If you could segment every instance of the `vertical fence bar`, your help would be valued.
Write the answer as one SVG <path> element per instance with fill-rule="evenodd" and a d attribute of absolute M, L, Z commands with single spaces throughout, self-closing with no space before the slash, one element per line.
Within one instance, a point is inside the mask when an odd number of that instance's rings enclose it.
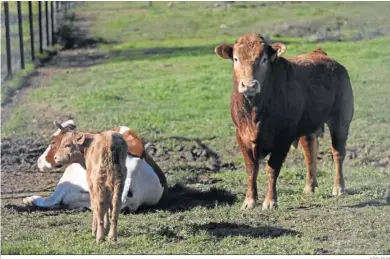
<path fill-rule="evenodd" d="M 43 43 L 42 26 L 42 10 L 41 1 L 38 1 L 38 14 L 39 30 L 39 47 L 40 53 L 43 53 Z"/>
<path fill-rule="evenodd" d="M 52 0 L 50 3 L 50 9 L 51 25 L 51 37 L 52 35 L 51 40 L 53 46 L 56 42 L 55 38 L 55 35 L 54 30 L 55 32 L 54 17 L 54 4 Z"/>
<path fill-rule="evenodd" d="M 5 25 L 6 46 L 6 52 L 7 64 L 7 68 L 8 76 L 11 77 L 12 77 L 12 73 L 11 54 L 10 35 L 10 33 L 9 28 L 10 30 L 9 23 L 9 7 L 8 2 L 3 2 L 4 6 Z"/>
<path fill-rule="evenodd" d="M 23 69 L 25 68 L 24 51 L 23 32 L 22 19 L 21 2 L 19 1 L 17 1 L 17 12 L 18 20 L 19 38 L 20 58 L 21 62 L 21 69 Z"/>
<path fill-rule="evenodd" d="M 57 11 L 58 13 L 59 5 L 59 1 L 55 1 L 56 12 Z"/>
<path fill-rule="evenodd" d="M 46 25 L 45 23 L 46 27 L 46 43 L 47 43 L 46 47 L 49 47 L 50 43 L 50 39 L 49 26 L 49 22 L 50 22 L 49 18 L 48 1 L 45 1 L 45 13 Z"/>
<path fill-rule="evenodd" d="M 35 58 L 35 54 L 34 41 L 33 17 L 32 7 L 32 3 L 30 0 L 28 3 L 29 16 L 29 20 L 30 36 L 31 54 L 31 58 L 34 62 Z"/>

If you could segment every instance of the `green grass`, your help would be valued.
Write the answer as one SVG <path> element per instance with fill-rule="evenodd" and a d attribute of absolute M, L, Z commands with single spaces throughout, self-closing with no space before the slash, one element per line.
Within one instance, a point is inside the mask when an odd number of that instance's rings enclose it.
<path fill-rule="evenodd" d="M 304 183 L 304 164 L 301 152 L 291 152 L 281 173 L 278 184 L 280 210 L 263 212 L 259 207 L 248 211 L 239 210 L 244 198 L 247 178 L 243 170 L 202 175 L 221 180 L 214 184 L 206 185 L 192 182 L 199 176 L 185 171 L 170 171 L 168 178 L 172 190 L 168 207 L 164 209 L 121 216 L 119 224 L 119 239 L 117 244 L 96 245 L 90 234 L 90 213 L 45 212 L 23 213 L 10 212 L 2 214 L 2 254 L 77 254 L 94 253 L 113 254 L 172 253 L 237 254 L 242 253 L 271 254 L 314 254 L 319 253 L 346 254 L 389 254 L 390 215 L 389 196 L 390 171 L 388 166 L 383 168 L 370 165 L 371 161 L 386 161 L 389 157 L 390 108 L 387 73 L 390 62 L 390 38 L 383 37 L 368 41 L 352 42 L 326 42 L 319 45 L 331 56 L 348 68 L 355 96 L 355 113 L 347 148 L 361 151 L 357 159 L 346 161 L 345 177 L 348 194 L 338 198 L 331 197 L 334 170 L 332 160 L 325 158 L 320 163 L 318 173 L 320 187 L 313 197 L 302 195 Z M 25 91 L 20 102 L 9 110 L 11 115 L 2 127 L 2 137 L 27 136 L 52 129 L 42 129 L 40 125 L 68 116 L 74 117 L 80 129 L 99 130 L 118 125 L 127 125 L 149 141 L 173 137 L 199 138 L 220 155 L 223 161 L 233 161 L 243 166 L 243 159 L 235 144 L 234 130 L 229 111 L 229 102 L 231 87 L 231 63 L 213 55 L 213 48 L 222 42 L 233 43 L 239 33 L 294 19 L 308 20 L 335 15 L 356 16 L 357 12 L 368 13 L 378 10 L 377 19 L 383 19 L 383 3 L 300 3 L 254 8 L 208 8 L 212 3 L 180 2 L 169 8 L 166 2 L 154 2 L 152 8 L 141 2 L 86 2 L 76 13 L 92 19 L 91 35 L 121 42 L 117 44 L 99 44 L 92 54 L 105 54 L 109 56 L 103 63 L 88 67 L 57 68 L 42 82 L 41 87 Z M 318 44 L 311 44 L 298 38 L 279 38 L 287 44 L 286 57 L 315 49 Z M 259 201 L 264 198 L 266 177 L 264 173 L 259 173 Z M 321 142 L 321 152 L 329 153 L 330 141 L 328 133 Z M 222 23 L 232 28 L 228 32 L 220 29 Z M 73 54 L 75 59 L 87 54 L 81 51 Z M 165 145 L 172 145 L 178 141 L 166 140 Z M 170 161 L 164 161 L 160 165 L 166 169 Z M 177 183 L 184 185 L 183 189 L 173 186 Z"/>

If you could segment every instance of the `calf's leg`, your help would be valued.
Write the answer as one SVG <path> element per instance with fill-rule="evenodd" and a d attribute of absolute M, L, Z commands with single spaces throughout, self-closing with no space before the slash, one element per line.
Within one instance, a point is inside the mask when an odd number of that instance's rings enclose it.
<path fill-rule="evenodd" d="M 304 156 L 306 165 L 306 182 L 304 190 L 304 193 L 309 194 L 314 193 L 315 189 L 318 185 L 316 177 L 316 171 L 318 147 L 319 142 L 317 138 L 314 134 L 309 135 L 301 137 L 300 140 L 301 145 L 304 152 Z"/>
<path fill-rule="evenodd" d="M 111 225 L 110 230 L 108 236 L 109 240 L 114 242 L 117 241 L 117 227 L 119 215 L 121 208 L 122 201 L 121 200 L 123 188 L 123 183 L 119 184 L 114 185 L 114 192 L 112 197 L 111 206 L 112 209 L 111 214 Z"/>

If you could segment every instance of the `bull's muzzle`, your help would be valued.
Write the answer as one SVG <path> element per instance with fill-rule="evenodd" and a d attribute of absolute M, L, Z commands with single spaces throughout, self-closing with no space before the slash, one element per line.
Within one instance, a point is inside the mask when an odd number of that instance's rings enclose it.
<path fill-rule="evenodd" d="M 247 96 L 253 96 L 259 93 L 260 93 L 261 88 L 260 84 L 258 80 L 250 80 L 252 81 L 243 82 L 245 81 L 240 81 L 238 89 L 239 92 Z"/>

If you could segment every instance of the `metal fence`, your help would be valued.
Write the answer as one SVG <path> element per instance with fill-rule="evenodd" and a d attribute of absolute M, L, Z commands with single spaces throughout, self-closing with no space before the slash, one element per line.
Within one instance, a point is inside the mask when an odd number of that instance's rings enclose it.
<path fill-rule="evenodd" d="M 4 17 L 1 21 L 1 73 L 1 81 L 9 79 L 19 69 L 25 69 L 27 62 L 34 62 L 39 53 L 43 53 L 45 49 L 56 44 L 56 31 L 65 21 L 68 10 L 74 6 L 76 2 L 62 1 L 19 1 L 15 2 L 3 2 L 3 7 L 1 11 L 1 16 Z"/>

